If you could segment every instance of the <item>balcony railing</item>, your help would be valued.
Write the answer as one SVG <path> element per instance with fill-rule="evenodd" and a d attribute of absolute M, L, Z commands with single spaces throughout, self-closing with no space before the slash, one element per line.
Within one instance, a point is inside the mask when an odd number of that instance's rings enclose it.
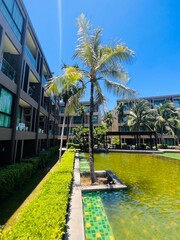
<path fill-rule="evenodd" d="M 27 46 L 26 46 L 25 50 L 26 54 L 31 62 L 36 69 L 36 61 L 34 57 Z"/>
<path fill-rule="evenodd" d="M 14 68 L 3 58 L 2 60 L 1 69 L 2 72 L 13 81 L 15 81 L 16 76 L 16 72 Z"/>

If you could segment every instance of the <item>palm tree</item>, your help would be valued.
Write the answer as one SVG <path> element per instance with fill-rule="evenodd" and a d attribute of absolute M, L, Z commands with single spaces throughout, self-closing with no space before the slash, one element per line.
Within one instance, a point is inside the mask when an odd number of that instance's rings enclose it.
<path fill-rule="evenodd" d="M 129 126 L 131 130 L 135 131 L 146 130 L 152 130 L 152 121 L 154 118 L 154 111 L 155 110 L 151 109 L 151 105 L 147 100 L 141 99 L 143 100 L 137 100 L 133 105 L 129 112 L 126 114 L 128 117 L 128 126 Z"/>
<path fill-rule="evenodd" d="M 161 139 L 161 143 L 163 143 L 163 134 L 171 133 L 173 135 L 177 135 L 174 133 L 177 133 L 178 135 L 180 122 L 179 114 L 176 108 L 173 103 L 174 102 L 169 101 L 165 101 L 164 103 L 156 107 L 156 111 L 157 115 L 155 121 L 155 126 L 154 124 L 155 129 L 159 134 Z"/>
<path fill-rule="evenodd" d="M 79 99 L 84 96 L 83 95 L 85 90 L 85 86 L 83 81 L 82 80 L 84 76 L 84 73 L 77 68 L 77 66 L 73 67 L 71 67 L 64 65 L 63 70 L 64 72 L 65 73 L 55 78 L 50 79 L 47 83 L 46 88 L 48 93 L 54 95 L 60 99 L 58 100 L 63 100 L 64 104 L 64 109 L 65 107 L 63 122 L 61 133 L 60 145 L 59 154 L 59 159 L 61 158 L 63 141 L 64 131 L 67 113 L 68 114 L 72 112 L 76 109 L 80 107 Z"/>
<path fill-rule="evenodd" d="M 95 103 L 99 105 L 105 103 L 106 99 L 102 92 L 102 90 L 100 82 L 105 84 L 108 90 L 112 90 L 114 94 L 118 96 L 128 94 L 134 94 L 135 92 L 124 85 L 129 79 L 127 72 L 123 69 L 121 64 L 124 62 L 130 62 L 134 56 L 134 52 L 124 45 L 120 43 L 116 45 L 115 44 L 109 45 L 101 45 L 101 41 L 102 29 L 91 29 L 90 22 L 86 20 L 85 16 L 82 14 L 78 19 L 78 43 L 74 57 L 78 57 L 81 61 L 81 65 L 86 68 L 83 71 L 89 81 L 85 83 L 90 83 L 90 102 L 89 125 L 89 153 L 90 171 L 92 184 L 96 182 L 96 177 L 94 171 L 93 139 L 93 112 Z M 115 81 L 109 80 L 113 78 L 117 80 Z"/>
<path fill-rule="evenodd" d="M 120 123 L 120 127 L 119 131 L 121 131 L 121 126 L 123 121 L 124 115 L 125 117 L 126 106 L 124 102 L 119 102 L 115 110 L 116 110 L 116 113 L 118 117 L 118 122 Z"/>
<path fill-rule="evenodd" d="M 107 111 L 109 112 L 106 112 L 102 118 L 102 120 L 106 125 L 107 129 L 109 129 L 112 125 L 115 117 L 113 115 L 112 111 Z"/>
<path fill-rule="evenodd" d="M 86 111 L 84 106 L 82 104 L 81 107 L 78 109 L 78 113 L 81 118 L 82 127 L 84 128 L 85 122 L 85 117 Z"/>

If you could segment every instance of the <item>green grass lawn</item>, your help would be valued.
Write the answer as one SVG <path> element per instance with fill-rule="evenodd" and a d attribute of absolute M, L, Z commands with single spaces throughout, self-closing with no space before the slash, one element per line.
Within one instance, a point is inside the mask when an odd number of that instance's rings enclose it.
<path fill-rule="evenodd" d="M 175 159 L 180 160 L 180 153 L 165 153 L 158 155 L 161 156 Z"/>

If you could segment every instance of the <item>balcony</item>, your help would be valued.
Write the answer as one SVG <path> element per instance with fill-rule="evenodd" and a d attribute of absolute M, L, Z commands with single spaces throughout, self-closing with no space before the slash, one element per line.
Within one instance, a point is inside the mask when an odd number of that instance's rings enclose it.
<path fill-rule="evenodd" d="M 13 81 L 15 81 L 16 77 L 16 72 L 14 68 L 3 58 L 2 61 L 1 67 L 1 71 L 9 78 Z"/>
<path fill-rule="evenodd" d="M 26 45 L 25 52 L 26 54 L 33 66 L 36 68 L 36 61 L 34 57 L 28 47 Z"/>

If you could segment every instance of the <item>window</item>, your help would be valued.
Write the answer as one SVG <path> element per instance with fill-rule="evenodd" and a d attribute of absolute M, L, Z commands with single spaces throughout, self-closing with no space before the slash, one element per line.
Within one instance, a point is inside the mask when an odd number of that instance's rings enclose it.
<path fill-rule="evenodd" d="M 174 102 L 173 100 L 175 107 L 180 108 L 180 99 L 174 99 Z"/>
<path fill-rule="evenodd" d="M 98 124 L 98 116 L 93 116 L 93 122 L 94 124 Z"/>
<path fill-rule="evenodd" d="M 76 124 L 81 124 L 82 122 L 81 121 L 81 117 L 79 116 L 74 116 L 74 118 L 73 123 Z"/>
<path fill-rule="evenodd" d="M 21 42 L 21 36 L 23 29 L 24 19 L 22 14 L 15 0 L 0 0 L 0 10 L 6 19 L 14 33 L 20 42 Z"/>
<path fill-rule="evenodd" d="M 62 114 L 63 112 L 64 114 L 65 108 L 61 106 L 60 110 Z"/>
<path fill-rule="evenodd" d="M 159 106 L 159 105 L 164 103 L 164 100 L 154 100 L 154 106 Z"/>
<path fill-rule="evenodd" d="M 0 126 L 3 127 L 8 127 L 6 128 L 10 127 L 11 123 L 12 104 L 13 100 L 13 95 L 11 93 L 0 86 Z"/>

